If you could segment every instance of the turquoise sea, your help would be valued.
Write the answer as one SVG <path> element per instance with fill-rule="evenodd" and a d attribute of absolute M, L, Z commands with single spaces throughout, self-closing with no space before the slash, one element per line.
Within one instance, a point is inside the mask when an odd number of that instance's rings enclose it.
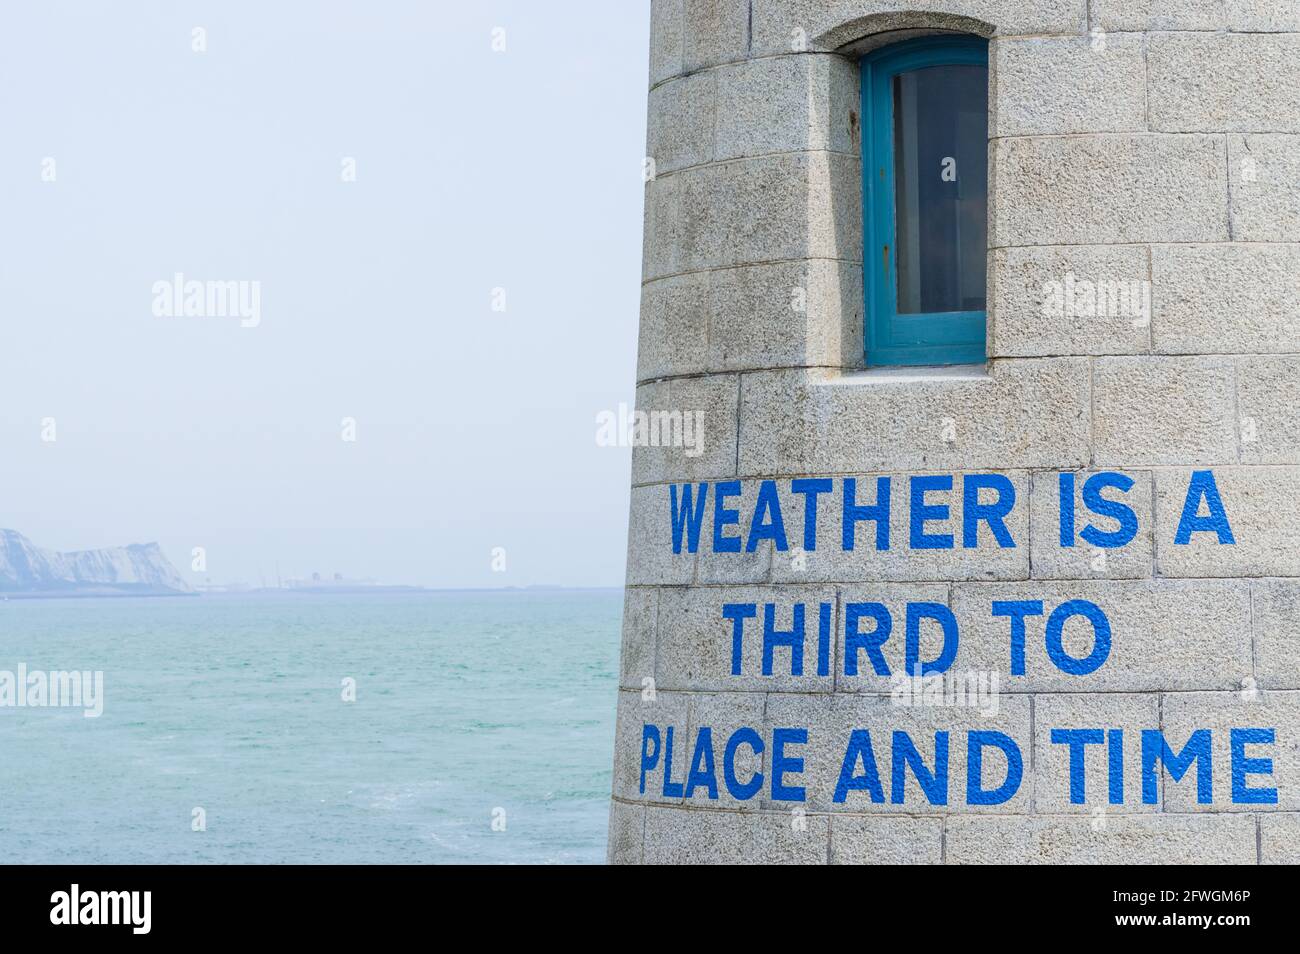
<path fill-rule="evenodd" d="M 622 594 L 614 590 L 320 595 L 281 593 L 149 599 L 15 600 L 0 602 L 0 670 L 103 670 L 105 711 L 95 720 L 78 709 L 0 707 L 0 861 L 7 863 L 578 863 L 603 861 L 610 785 Z M 344 678 L 356 680 L 356 702 L 342 701 Z M 195 809 L 203 809 L 207 831 L 192 831 Z"/>

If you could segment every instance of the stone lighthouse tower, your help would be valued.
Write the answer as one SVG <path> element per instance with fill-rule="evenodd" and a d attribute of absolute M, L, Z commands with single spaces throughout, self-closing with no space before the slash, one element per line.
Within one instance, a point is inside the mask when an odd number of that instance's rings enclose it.
<path fill-rule="evenodd" d="M 1292 0 L 653 0 L 644 258 L 625 611 L 608 858 L 635 863 L 1259 863 L 1300 861 L 1300 6 Z"/>

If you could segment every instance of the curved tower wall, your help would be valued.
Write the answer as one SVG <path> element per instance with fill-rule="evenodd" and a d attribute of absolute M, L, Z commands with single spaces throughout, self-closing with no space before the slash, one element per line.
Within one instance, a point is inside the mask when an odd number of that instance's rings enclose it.
<path fill-rule="evenodd" d="M 609 859 L 614 862 L 1198 862 L 1300 861 L 1300 7 L 1288 0 L 654 0 L 637 409 L 652 413 L 634 456 Z M 875 45 L 942 29 L 989 37 L 988 365 L 945 369 L 864 370 L 859 55 Z M 949 676 L 970 679 L 966 704 L 938 704 L 913 682 L 880 675 L 871 650 L 883 607 L 893 629 L 876 650 L 892 677 L 907 667 L 909 613 L 915 614 L 915 657 L 935 661 L 944 648 L 943 609 L 957 626 Z M 867 506 L 889 478 L 888 535 L 871 515 L 853 521 L 854 547 L 845 546 L 846 477 Z M 1149 292 L 1149 308 L 1087 305 L 1087 289 Z M 693 553 L 689 520 L 674 547 L 674 493 L 679 520 L 705 494 Z M 1015 666 L 1012 604 L 1024 605 L 1023 672 Z M 977 505 L 1012 501 L 1000 538 Z M 789 636 L 803 612 L 802 673 L 795 675 Z M 1062 546 L 1062 500 L 1074 511 L 1072 546 Z M 972 798 L 972 746 L 982 757 Z M 1180 781 L 1164 766 L 1188 758 Z"/>

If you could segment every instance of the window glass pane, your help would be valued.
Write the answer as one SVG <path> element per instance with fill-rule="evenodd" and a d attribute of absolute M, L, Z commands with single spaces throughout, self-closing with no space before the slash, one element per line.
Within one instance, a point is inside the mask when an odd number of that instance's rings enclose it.
<path fill-rule="evenodd" d="M 893 91 L 898 314 L 907 314 L 985 310 L 986 267 L 987 149 L 987 67 L 971 65 L 944 65 L 915 70 L 895 76 Z"/>

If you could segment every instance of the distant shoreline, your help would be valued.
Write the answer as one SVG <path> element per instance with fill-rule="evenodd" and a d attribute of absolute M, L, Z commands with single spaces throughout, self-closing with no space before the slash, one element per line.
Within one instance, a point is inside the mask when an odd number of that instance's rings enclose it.
<path fill-rule="evenodd" d="M 182 591 L 160 592 L 98 591 L 0 591 L 0 602 L 14 600 L 75 599 L 112 598 L 155 598 L 196 597 L 202 594 L 196 592 Z"/>

